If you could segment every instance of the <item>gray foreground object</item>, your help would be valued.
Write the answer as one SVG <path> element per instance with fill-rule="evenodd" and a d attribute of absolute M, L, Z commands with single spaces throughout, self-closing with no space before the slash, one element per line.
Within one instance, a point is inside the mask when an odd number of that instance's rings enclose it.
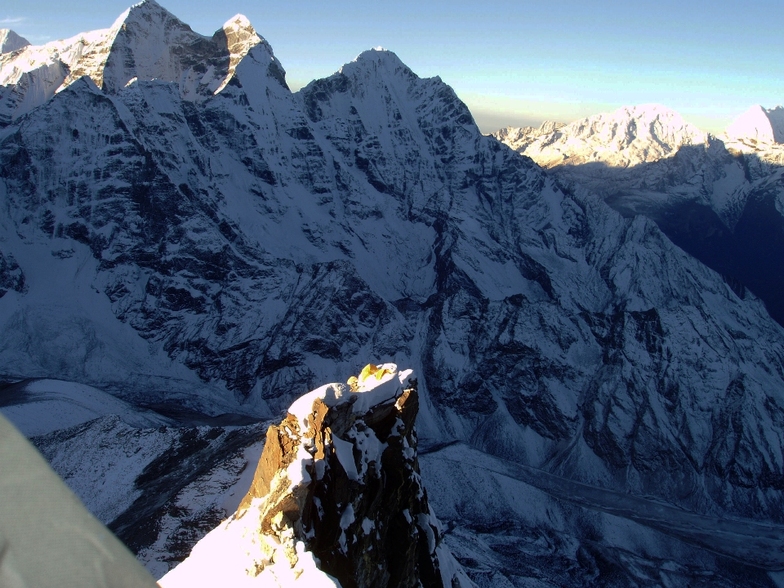
<path fill-rule="evenodd" d="M 157 587 L 156 582 L 118 539 L 94 517 L 87 510 L 51 469 L 40 453 L 0 414 L 0 585 L 4 588 L 41 588 L 71 586 L 85 588 L 114 587 L 123 588 Z"/>

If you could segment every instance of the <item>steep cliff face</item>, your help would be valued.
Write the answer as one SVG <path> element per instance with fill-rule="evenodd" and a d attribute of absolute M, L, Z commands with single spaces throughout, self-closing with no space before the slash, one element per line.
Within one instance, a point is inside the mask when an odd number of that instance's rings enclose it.
<path fill-rule="evenodd" d="M 234 515 L 195 546 L 192 555 L 161 580 L 162 587 L 189 586 L 196 580 L 238 585 L 263 582 L 267 585 L 287 585 L 286 577 L 307 585 L 321 584 L 354 587 L 452 587 L 473 585 L 442 543 L 442 529 L 428 502 L 419 472 L 415 426 L 418 404 L 416 385 L 409 370 L 398 373 L 395 364 L 369 365 L 347 385 L 330 383 L 296 400 L 281 423 L 270 427 L 251 488 Z"/>

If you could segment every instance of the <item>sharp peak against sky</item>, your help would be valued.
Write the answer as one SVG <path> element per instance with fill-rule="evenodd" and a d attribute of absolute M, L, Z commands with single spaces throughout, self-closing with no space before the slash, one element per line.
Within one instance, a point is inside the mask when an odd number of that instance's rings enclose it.
<path fill-rule="evenodd" d="M 468 105 L 484 131 L 506 126 L 538 125 L 544 119 L 567 122 L 624 105 L 656 102 L 667 105 L 704 130 L 719 133 L 753 104 L 775 105 L 784 102 L 784 54 L 770 49 L 781 44 L 778 24 L 784 16 L 784 4 L 770 1 L 755 2 L 741 11 L 700 0 L 686 4 L 672 0 L 625 3 L 613 0 L 596 4 L 572 0 L 555 3 L 537 3 L 503 0 L 475 3 L 437 0 L 424 4 L 408 0 L 372 6 L 352 0 L 338 0 L 327 4 L 309 0 L 292 3 L 234 0 L 231 4 L 197 1 L 167 0 L 161 4 L 197 32 L 209 36 L 236 12 L 247 16 L 260 34 L 271 44 L 287 72 L 288 83 L 295 89 L 317 78 L 326 77 L 363 50 L 380 44 L 396 52 L 406 64 L 422 77 L 441 76 Z M 108 26 L 129 6 L 128 0 L 85 0 L 64 10 L 61 4 L 43 0 L 34 3 L 7 0 L 0 9 L 0 27 L 9 28 L 37 44 Z"/>

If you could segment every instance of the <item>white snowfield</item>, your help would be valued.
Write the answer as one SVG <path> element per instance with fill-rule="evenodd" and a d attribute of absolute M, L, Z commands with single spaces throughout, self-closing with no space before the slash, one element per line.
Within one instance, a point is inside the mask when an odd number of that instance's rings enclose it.
<path fill-rule="evenodd" d="M 259 549 L 258 544 L 262 539 L 259 533 L 258 505 L 254 501 L 246 514 L 240 519 L 230 518 L 208 534 L 194 546 L 190 556 L 158 581 L 160 588 L 193 588 L 197 586 L 206 588 L 233 587 L 239 588 L 248 587 L 283 588 L 294 586 L 321 588 L 342 588 L 336 580 L 319 569 L 312 554 L 306 550 L 303 541 L 293 542 L 298 562 L 293 566 L 289 564 L 284 545 L 280 545 L 275 563 L 264 567 L 262 573 L 256 573 L 255 564 L 256 555 Z"/>

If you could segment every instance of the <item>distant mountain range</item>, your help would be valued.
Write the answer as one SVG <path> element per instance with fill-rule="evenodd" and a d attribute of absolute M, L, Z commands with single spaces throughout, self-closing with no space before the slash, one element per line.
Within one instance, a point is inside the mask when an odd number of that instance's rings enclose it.
<path fill-rule="evenodd" d="M 784 164 L 784 110 L 780 106 L 769 111 L 757 105 L 740 116 L 721 138 L 713 137 L 684 122 L 677 113 L 657 105 L 621 109 L 613 113 L 598 115 L 566 125 L 546 123 L 539 129 L 505 129 L 494 134 L 498 139 L 552 171 L 566 184 L 584 188 L 603 197 L 606 202 L 624 216 L 644 215 L 652 219 L 680 247 L 725 277 L 742 296 L 748 289 L 763 300 L 774 319 L 784 325 L 784 186 L 781 172 Z"/>
<path fill-rule="evenodd" d="M 264 422 L 282 415 L 299 395 L 328 382 L 343 382 L 365 364 L 391 362 L 416 371 L 419 381 L 418 449 L 421 474 L 434 515 L 444 523 L 443 541 L 477 586 L 579 585 L 775 586 L 784 562 L 784 331 L 756 296 L 766 296 L 750 276 L 777 277 L 781 181 L 777 144 L 723 141 L 701 133 L 664 108 L 637 107 L 575 123 L 504 135 L 521 139 L 524 156 L 479 131 L 468 109 L 440 78 L 421 79 L 388 50 L 366 51 L 331 76 L 291 93 L 281 64 L 244 16 L 231 19 L 211 37 L 200 36 L 152 0 L 126 10 L 110 28 L 37 47 L 23 46 L 0 55 L 0 377 L 0 410 L 28 418 L 44 395 L 47 430 L 32 439 L 64 477 L 159 577 L 184 557 L 195 542 L 234 509 L 259 452 Z M 700 247 L 725 265 L 718 274 L 696 258 Z M 84 410 L 62 410 L 80 403 L 80 389 L 91 398 Z"/>

